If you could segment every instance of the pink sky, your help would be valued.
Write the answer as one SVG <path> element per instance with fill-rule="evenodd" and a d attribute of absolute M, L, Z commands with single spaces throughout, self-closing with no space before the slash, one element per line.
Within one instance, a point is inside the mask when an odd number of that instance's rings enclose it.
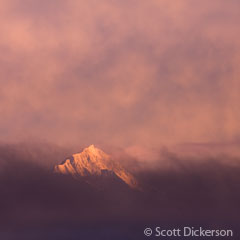
<path fill-rule="evenodd" d="M 63 144 L 105 144 L 123 147 L 140 145 L 157 147 L 162 144 L 190 142 L 234 142 L 240 139 L 240 79 L 240 2 L 236 0 L 204 0 L 200 1 L 190 0 L 79 0 L 47 0 L 43 1 L 23 0 L 1 0 L 0 9 L 0 84 L 0 142 L 8 142 L 34 139 Z"/>

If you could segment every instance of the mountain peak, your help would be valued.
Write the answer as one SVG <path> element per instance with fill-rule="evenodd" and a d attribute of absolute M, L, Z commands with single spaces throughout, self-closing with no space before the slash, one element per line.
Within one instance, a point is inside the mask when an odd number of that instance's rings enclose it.
<path fill-rule="evenodd" d="M 93 144 L 83 150 L 83 152 L 87 152 L 92 154 L 97 155 L 100 153 L 98 152 L 103 152 L 98 148 L 96 148 Z"/>
<path fill-rule="evenodd" d="M 95 150 L 97 149 L 93 144 L 88 147 L 84 149 L 88 150 L 92 150 L 90 151 Z"/>
<path fill-rule="evenodd" d="M 118 163 L 113 160 L 110 155 L 107 154 L 100 149 L 95 147 L 94 145 L 90 145 L 90 146 L 86 148 L 80 153 L 73 154 L 71 158 L 67 159 L 62 164 L 54 166 L 54 170 L 56 173 L 72 175 L 75 179 L 76 178 L 87 176 L 103 176 L 106 172 L 110 172 L 114 173 L 117 177 L 128 185 L 132 188 L 138 188 L 137 182 L 133 176 Z"/>

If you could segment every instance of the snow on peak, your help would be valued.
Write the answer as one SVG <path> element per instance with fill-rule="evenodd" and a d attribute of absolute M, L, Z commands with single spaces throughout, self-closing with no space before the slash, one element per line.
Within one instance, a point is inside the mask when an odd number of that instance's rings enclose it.
<path fill-rule="evenodd" d="M 54 172 L 64 174 L 69 174 L 75 177 L 81 176 L 96 175 L 101 176 L 104 171 L 110 171 L 115 173 L 117 177 L 118 177 L 128 185 L 133 188 L 138 188 L 138 184 L 134 177 L 123 168 L 120 164 L 116 162 L 107 154 L 100 149 L 95 147 L 94 145 L 90 145 L 90 146 L 84 149 L 81 153 L 73 154 L 70 159 L 66 159 L 64 163 L 54 167 Z"/>

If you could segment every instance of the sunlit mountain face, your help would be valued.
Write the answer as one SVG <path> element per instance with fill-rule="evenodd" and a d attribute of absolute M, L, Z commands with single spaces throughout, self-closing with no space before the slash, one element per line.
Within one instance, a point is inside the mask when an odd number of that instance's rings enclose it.
<path fill-rule="evenodd" d="M 82 153 L 72 155 L 71 159 L 66 159 L 63 163 L 54 167 L 54 172 L 67 175 L 71 175 L 75 178 L 80 178 L 84 177 L 90 179 L 90 177 L 98 176 L 100 177 L 112 176 L 119 179 L 132 188 L 138 188 L 138 184 L 135 178 L 126 170 L 118 163 L 114 162 L 109 155 L 108 155 L 101 150 L 97 148 L 93 145 L 92 145 L 84 149 Z"/>

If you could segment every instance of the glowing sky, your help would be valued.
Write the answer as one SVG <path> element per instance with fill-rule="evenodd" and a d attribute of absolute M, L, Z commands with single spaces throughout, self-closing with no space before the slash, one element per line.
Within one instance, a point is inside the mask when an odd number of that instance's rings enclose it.
<path fill-rule="evenodd" d="M 237 141 L 240 137 L 240 27 L 240 0 L 234 0 L 120 0 L 1 0 L 0 13 L 0 141 L 17 141 L 37 139 L 64 144 L 109 144 L 117 146 L 146 145 L 158 146 L 163 143 Z"/>

